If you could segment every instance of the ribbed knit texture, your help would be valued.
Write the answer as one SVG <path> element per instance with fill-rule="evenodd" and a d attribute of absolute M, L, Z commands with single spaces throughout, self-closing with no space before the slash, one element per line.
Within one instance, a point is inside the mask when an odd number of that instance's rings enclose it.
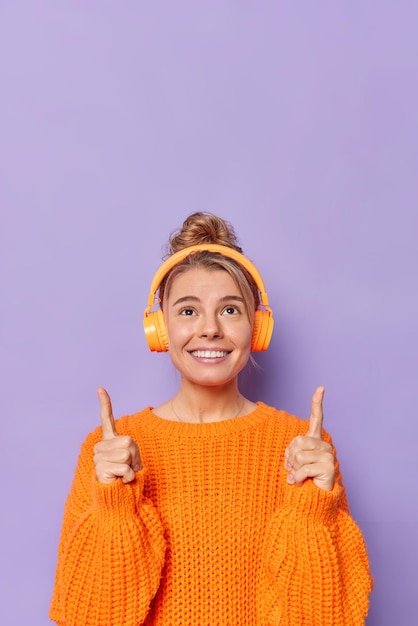
<path fill-rule="evenodd" d="M 285 448 L 295 436 L 307 433 L 308 423 L 258 402 L 258 408 L 247 416 L 209 424 L 190 424 L 167 421 L 158 417 L 148 408 L 140 413 L 117 420 L 117 433 L 131 435 L 139 445 L 144 466 L 132 484 L 123 484 L 120 479 L 109 485 L 99 484 L 94 475 L 93 445 L 101 439 L 101 428 L 90 434 L 83 445 L 72 488 L 66 503 L 54 593 L 49 617 L 62 626 L 131 626 L 150 625 L 177 626 L 358 626 L 364 624 L 372 583 L 365 546 L 360 531 L 350 516 L 338 466 L 334 489 L 330 492 L 319 490 L 310 479 L 301 487 L 287 484 L 283 466 Z"/>

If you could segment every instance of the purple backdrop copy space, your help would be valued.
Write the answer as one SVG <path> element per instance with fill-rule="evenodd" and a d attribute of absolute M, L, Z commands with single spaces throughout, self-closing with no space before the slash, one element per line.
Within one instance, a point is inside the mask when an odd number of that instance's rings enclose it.
<path fill-rule="evenodd" d="M 416 8 L 410 3 L 369 2 L 275 3 L 271 2 L 129 3 L 2 3 L 0 8 L 1 76 L 0 207 L 2 288 L 1 323 L 3 502 L 1 518 L 1 622 L 10 626 L 46 626 L 63 507 L 82 439 L 98 422 L 97 385 L 107 386 L 118 415 L 160 402 L 174 392 L 178 380 L 167 356 L 147 352 L 141 321 L 151 277 L 159 265 L 167 235 L 193 210 L 210 210 L 233 221 L 246 252 L 263 274 L 277 322 L 270 351 L 257 357 L 264 371 L 243 373 L 242 382 L 249 395 L 306 416 L 315 385 L 326 384 L 326 425 L 337 445 L 353 513 L 366 537 L 376 583 L 367 626 L 411 626 L 416 620 L 418 506 L 416 460 L 417 287 L 417 132 L 418 113 Z"/>

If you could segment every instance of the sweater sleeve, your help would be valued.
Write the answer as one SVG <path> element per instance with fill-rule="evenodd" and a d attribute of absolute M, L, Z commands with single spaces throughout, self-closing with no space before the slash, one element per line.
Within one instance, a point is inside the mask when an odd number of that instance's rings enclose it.
<path fill-rule="evenodd" d="M 350 515 L 338 465 L 336 461 L 336 478 L 333 490 L 329 492 L 319 489 L 310 478 L 302 486 L 290 485 L 286 482 L 287 472 L 281 472 L 280 487 L 283 495 L 281 508 L 274 513 L 268 525 L 262 551 L 262 572 L 259 591 L 259 624 L 265 626 L 292 626 L 302 623 L 307 626 L 363 626 L 368 610 L 369 596 L 372 589 L 372 581 L 365 544 L 360 530 Z"/>
<path fill-rule="evenodd" d="M 146 469 L 139 470 L 133 482 L 125 484 L 119 479 L 110 484 L 101 484 L 96 479 L 93 462 L 93 446 L 99 439 L 94 432 L 88 437 L 83 445 L 71 490 L 67 499 L 58 551 L 58 559 L 54 591 L 50 609 L 50 618 L 61 626 L 79 626 L 83 624 L 98 626 L 114 624 L 120 626 L 137 626 L 143 622 L 149 610 L 150 604 L 159 587 L 165 555 L 165 540 L 159 516 L 152 503 L 144 497 L 143 492 Z"/>

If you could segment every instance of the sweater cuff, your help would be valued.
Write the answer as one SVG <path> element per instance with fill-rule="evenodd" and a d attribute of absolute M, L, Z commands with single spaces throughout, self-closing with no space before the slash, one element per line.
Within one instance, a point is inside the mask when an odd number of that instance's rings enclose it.
<path fill-rule="evenodd" d="M 308 479 L 300 486 L 288 484 L 284 476 L 284 506 L 293 510 L 297 516 L 307 516 L 314 520 L 328 525 L 334 523 L 337 517 L 339 501 L 343 490 L 342 486 L 336 481 L 331 491 L 323 490 L 316 486 L 312 479 Z"/>
<path fill-rule="evenodd" d="M 109 484 L 104 484 L 99 482 L 94 472 L 92 477 L 93 487 L 93 508 L 97 508 L 102 512 L 119 513 L 123 516 L 126 515 L 127 510 L 136 511 L 140 506 L 142 502 L 146 470 L 142 469 L 137 472 L 134 480 L 128 483 L 123 483 L 120 478 Z"/>

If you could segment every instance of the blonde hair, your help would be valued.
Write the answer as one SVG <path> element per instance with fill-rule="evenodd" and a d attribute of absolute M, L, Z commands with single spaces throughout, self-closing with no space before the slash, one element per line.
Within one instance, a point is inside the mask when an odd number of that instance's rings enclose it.
<path fill-rule="evenodd" d="M 248 316 L 252 324 L 255 311 L 259 305 L 260 299 L 257 285 L 247 270 L 234 260 L 217 253 L 209 251 L 204 251 L 191 254 L 169 272 L 162 281 L 159 288 L 159 295 L 161 306 L 163 306 L 164 297 L 168 296 L 172 281 L 177 275 L 191 269 L 202 267 L 209 270 L 223 270 L 229 273 L 240 291 L 245 303 Z M 242 253 L 233 226 L 225 220 L 210 213 L 196 212 L 187 217 L 180 229 L 171 234 L 168 244 L 166 258 L 183 249 L 195 245 L 209 243 L 224 245 Z"/>

